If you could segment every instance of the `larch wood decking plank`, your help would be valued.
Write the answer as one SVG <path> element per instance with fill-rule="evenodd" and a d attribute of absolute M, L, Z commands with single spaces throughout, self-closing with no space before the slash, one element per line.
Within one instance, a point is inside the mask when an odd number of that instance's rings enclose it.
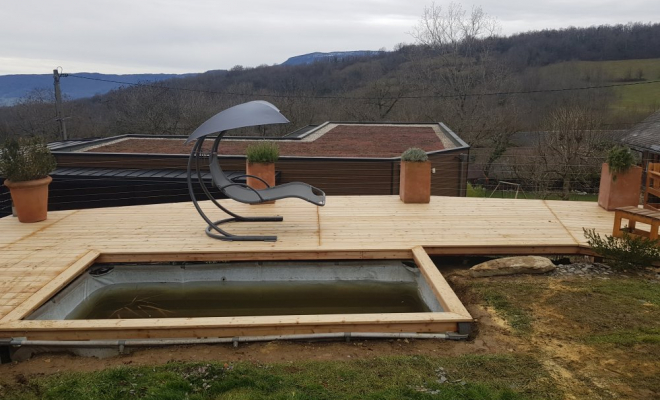
<path fill-rule="evenodd" d="M 221 202 L 240 215 L 282 215 L 284 222 L 227 224 L 226 229 L 234 234 L 278 235 L 278 242 L 225 242 L 208 238 L 204 233 L 204 223 L 190 203 L 180 203 L 56 212 L 51 212 L 47 221 L 33 224 L 21 224 L 13 217 L 0 218 L 0 320 L 54 280 L 64 271 L 90 251 L 99 252 L 99 260 L 166 260 L 195 259 L 196 255 L 202 260 L 223 259 L 225 253 L 237 259 L 263 259 L 272 254 L 274 258 L 296 254 L 309 259 L 328 259 L 335 252 L 348 258 L 399 257 L 417 246 L 428 247 L 434 253 L 474 248 L 483 253 L 489 249 L 513 249 L 522 252 L 526 249 L 542 253 L 557 248 L 579 251 L 579 245 L 585 244 L 582 228 L 594 228 L 600 233 L 611 234 L 614 214 L 598 207 L 596 203 L 530 200 L 433 197 L 430 204 L 402 204 L 396 196 L 339 196 L 327 198 L 327 206 L 321 208 L 293 199 L 279 200 L 274 205 L 251 206 L 228 201 Z M 212 217 L 221 218 L 223 214 L 208 201 L 201 206 Z"/>

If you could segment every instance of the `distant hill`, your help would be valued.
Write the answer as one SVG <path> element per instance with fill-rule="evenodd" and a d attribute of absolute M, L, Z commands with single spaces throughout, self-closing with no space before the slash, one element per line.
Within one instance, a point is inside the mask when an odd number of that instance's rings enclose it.
<path fill-rule="evenodd" d="M 12 105 L 19 99 L 34 89 L 39 88 L 53 89 L 53 74 L 34 74 L 32 75 L 0 75 L 0 106 Z M 90 97 L 99 94 L 103 94 L 125 85 L 117 83 L 71 77 L 61 78 L 61 87 L 63 95 L 70 99 L 76 99 Z M 173 78 L 191 76 L 196 74 L 132 74 L 122 75 L 91 73 L 74 73 L 81 77 L 131 83 L 148 82 L 155 82 Z"/>
<path fill-rule="evenodd" d="M 118 83 L 104 81 L 113 81 L 131 83 L 154 82 L 177 78 L 189 77 L 198 74 L 128 74 L 124 75 L 93 73 L 74 73 L 75 76 L 93 79 L 80 79 L 73 76 L 62 78 L 61 87 L 63 95 L 69 99 L 75 99 L 86 98 L 107 93 L 112 90 L 126 85 Z M 15 75 L 0 75 L 0 106 L 11 106 L 34 89 L 44 88 L 52 90 L 53 86 L 53 78 L 51 74 L 19 74 Z M 322 61 L 345 60 L 350 58 L 376 56 L 384 52 L 363 50 L 359 51 L 331 52 L 327 53 L 318 52 L 291 57 L 280 65 L 305 65 Z"/>
<path fill-rule="evenodd" d="M 304 65 L 322 61 L 342 60 L 348 58 L 357 57 L 374 56 L 383 53 L 382 51 L 376 51 L 363 50 L 359 51 L 330 52 L 328 53 L 316 52 L 292 57 L 288 59 L 280 65 Z"/>
<path fill-rule="evenodd" d="M 82 79 L 71 77 L 62 78 L 61 83 L 62 95 L 69 99 L 75 99 L 86 98 L 107 93 L 112 90 L 126 85 L 118 83 L 100 81 L 95 79 L 132 83 L 156 82 L 176 78 L 188 77 L 198 74 L 128 74 L 124 75 L 93 73 L 75 73 L 74 75 L 91 79 Z M 0 75 L 0 106 L 11 106 L 34 89 L 45 88 L 52 90 L 53 86 L 53 79 L 52 74 L 19 74 L 15 75 Z M 345 60 L 350 58 L 376 56 L 384 52 L 380 51 L 361 50 L 357 51 L 331 52 L 327 53 L 318 52 L 291 57 L 280 65 L 306 65 L 322 61 Z"/>

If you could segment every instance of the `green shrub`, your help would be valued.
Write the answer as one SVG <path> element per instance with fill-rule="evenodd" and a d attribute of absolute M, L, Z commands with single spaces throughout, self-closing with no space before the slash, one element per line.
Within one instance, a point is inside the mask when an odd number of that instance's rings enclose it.
<path fill-rule="evenodd" d="M 487 192 L 485 188 L 483 186 L 479 185 L 474 185 L 474 186 L 469 183 L 467 185 L 467 197 L 487 197 Z"/>
<path fill-rule="evenodd" d="M 267 141 L 263 141 L 255 144 L 249 145 L 246 150 L 246 154 L 248 162 L 253 163 L 273 163 L 277 161 L 279 157 L 279 149 L 277 144 L 273 142 Z"/>
<path fill-rule="evenodd" d="M 425 151 L 419 148 L 410 148 L 402 153 L 401 160 L 409 162 L 423 162 L 428 161 L 428 156 Z"/>
<path fill-rule="evenodd" d="M 27 181 L 44 178 L 55 169 L 56 165 L 55 158 L 42 140 L 36 137 L 31 138 L 9 139 L 4 142 L 0 148 L 0 175 L 14 182 Z"/>
<path fill-rule="evenodd" d="M 607 156 L 607 162 L 610 171 L 612 175 L 612 180 L 615 181 L 617 174 L 623 173 L 630 169 L 632 166 L 636 165 L 636 158 L 628 147 L 622 146 L 616 146 L 611 148 Z"/>
<path fill-rule="evenodd" d="M 622 269 L 633 268 L 641 268 L 649 266 L 654 262 L 660 261 L 660 240 L 651 240 L 643 237 L 633 236 L 625 232 L 622 238 L 617 238 L 607 234 L 604 239 L 594 229 L 588 230 L 583 227 L 583 231 L 589 245 L 596 253 L 606 259 L 613 267 Z"/>

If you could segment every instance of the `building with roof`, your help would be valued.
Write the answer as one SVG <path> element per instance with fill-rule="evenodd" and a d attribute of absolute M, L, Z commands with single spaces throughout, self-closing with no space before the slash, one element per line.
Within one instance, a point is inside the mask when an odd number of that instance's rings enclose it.
<path fill-rule="evenodd" d="M 642 153 L 642 164 L 645 168 L 649 162 L 655 163 L 660 162 L 660 111 L 657 111 L 630 129 L 625 137 L 621 141 L 632 149 Z"/>
<path fill-rule="evenodd" d="M 432 196 L 465 196 L 470 147 L 443 123 L 373 123 L 327 122 L 320 125 L 302 128 L 282 137 L 265 139 L 277 141 L 280 151 L 280 158 L 276 164 L 277 184 L 301 181 L 320 188 L 330 195 L 397 195 L 399 190 L 400 154 L 410 147 L 419 147 L 426 151 L 432 164 Z M 188 201 L 189 197 L 186 182 L 186 167 L 192 145 L 184 145 L 186 137 L 168 136 L 124 135 L 110 138 L 50 143 L 59 166 L 52 176 L 50 210 Z M 219 147 L 220 161 L 223 170 L 235 176 L 245 173 L 245 151 L 248 146 L 264 137 L 225 136 Z M 7 205 L 0 210 L 0 215 L 7 215 Z"/>

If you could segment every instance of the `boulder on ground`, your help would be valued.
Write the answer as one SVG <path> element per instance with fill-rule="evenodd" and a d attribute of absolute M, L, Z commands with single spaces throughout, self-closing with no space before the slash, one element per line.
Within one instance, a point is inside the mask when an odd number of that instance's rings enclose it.
<path fill-rule="evenodd" d="M 491 260 L 474 266 L 469 270 L 472 277 L 484 277 L 501 275 L 524 274 L 538 274 L 548 272 L 555 269 L 555 265 L 548 258 L 536 256 L 520 256 L 516 257 L 508 257 Z"/>

